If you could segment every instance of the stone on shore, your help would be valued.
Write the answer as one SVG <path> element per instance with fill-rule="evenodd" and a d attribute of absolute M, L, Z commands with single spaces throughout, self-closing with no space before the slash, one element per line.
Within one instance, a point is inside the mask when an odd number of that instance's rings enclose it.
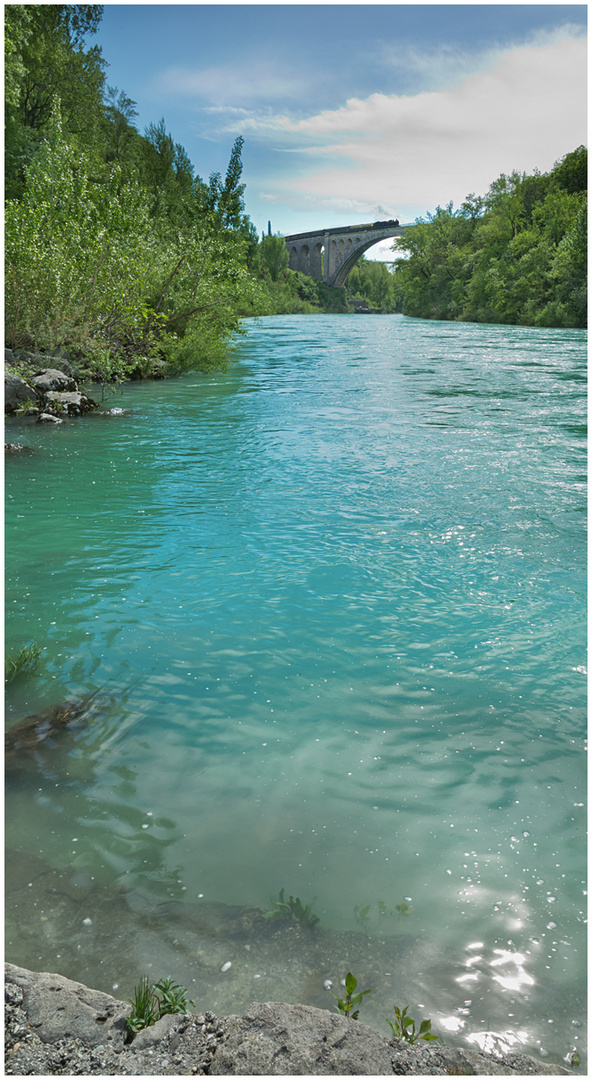
<path fill-rule="evenodd" d="M 31 384 L 39 394 L 44 395 L 50 392 L 68 392 L 77 390 L 77 386 L 74 378 L 58 369 L 50 368 L 42 370 L 31 378 Z"/>
<path fill-rule="evenodd" d="M 75 374 L 71 361 L 70 353 L 66 350 L 56 350 L 58 351 L 51 355 L 24 352 L 20 353 L 20 361 L 26 363 L 30 368 L 38 373 L 47 369 L 58 370 L 69 376 L 74 376 Z"/>
<path fill-rule="evenodd" d="M 37 973 L 9 964 L 5 964 L 6 1015 L 6 1047 L 5 1070 L 6 1075 L 344 1075 L 374 1076 L 411 1075 L 569 1075 L 568 1068 L 544 1064 L 526 1055 L 514 1054 L 501 1058 L 461 1048 L 449 1048 L 436 1043 L 411 1045 L 399 1039 L 388 1039 L 367 1025 L 322 1009 L 297 1004 L 253 1003 L 242 1016 L 217 1017 L 213 1014 L 168 1016 L 127 1042 L 126 1019 L 131 1013 L 130 1005 L 57 974 Z"/>
<path fill-rule="evenodd" d="M 5 413 L 15 413 L 19 407 L 27 402 L 32 405 L 37 405 L 37 395 L 34 389 L 19 376 L 9 371 L 5 371 L 4 381 L 5 389 Z"/>
<path fill-rule="evenodd" d="M 59 392 L 51 391 L 44 394 L 43 399 L 43 408 L 46 413 L 71 416 L 79 416 L 99 408 L 97 403 L 85 395 L 78 391 L 66 392 Z"/>
<path fill-rule="evenodd" d="M 30 1028 L 45 1043 L 53 1043 L 62 1039 L 78 1039 L 88 1046 L 96 1046 L 110 1042 L 123 1045 L 126 1029 L 125 1019 L 130 1012 L 130 1006 L 102 992 L 90 989 L 82 984 L 68 979 L 58 974 L 34 972 L 6 963 L 6 981 L 16 984 L 23 991 L 23 1006 Z"/>

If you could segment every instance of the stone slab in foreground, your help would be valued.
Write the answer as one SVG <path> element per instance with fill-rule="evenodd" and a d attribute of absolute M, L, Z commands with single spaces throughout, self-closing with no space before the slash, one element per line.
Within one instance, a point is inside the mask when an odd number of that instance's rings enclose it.
<path fill-rule="evenodd" d="M 57 974 L 37 973 L 6 963 L 6 1043 L 5 1074 L 10 1075 L 305 1075 L 378 1076 L 407 1075 L 569 1075 L 569 1069 L 544 1064 L 525 1055 L 512 1055 L 499 1059 L 474 1051 L 431 1044 L 409 1045 L 398 1039 L 389 1040 L 364 1023 L 352 1021 L 332 1012 L 298 1004 L 253 1003 L 242 1017 L 230 1016 L 219 1018 L 211 1014 L 164 1017 L 157 1025 L 139 1033 L 132 1043 L 126 1043 L 126 1018 L 130 1012 L 130 1005 Z"/>

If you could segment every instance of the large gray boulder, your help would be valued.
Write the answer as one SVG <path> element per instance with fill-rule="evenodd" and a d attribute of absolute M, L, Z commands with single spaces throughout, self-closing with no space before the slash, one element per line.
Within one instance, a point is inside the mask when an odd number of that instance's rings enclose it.
<path fill-rule="evenodd" d="M 569 1070 L 557 1065 L 548 1065 L 525 1055 L 513 1054 L 500 1058 L 467 1049 L 389 1039 L 365 1024 L 322 1009 L 296 1004 L 252 1003 L 243 1016 L 188 1015 L 163 1017 L 155 1026 L 141 1031 L 131 1043 L 126 1038 L 126 1020 L 131 1006 L 57 974 L 37 973 L 7 963 L 5 967 L 7 1058 L 6 1074 L 129 1075 L 285 1075 L 389 1076 L 396 1075 L 569 1075 Z"/>
<path fill-rule="evenodd" d="M 88 1047 L 112 1042 L 123 1048 L 126 1031 L 126 1018 L 131 1012 L 130 1006 L 102 992 L 91 989 L 80 983 L 68 979 L 58 974 L 33 972 L 11 964 L 5 964 L 5 979 L 20 987 L 23 993 L 23 1005 L 31 1029 L 46 1043 L 53 1043 L 65 1038 L 78 1039 Z"/>
<path fill-rule="evenodd" d="M 50 391 L 43 395 L 43 408 L 45 412 L 60 416 L 64 415 L 69 416 L 79 416 L 99 408 L 97 403 L 79 391 L 63 392 Z"/>
<path fill-rule="evenodd" d="M 4 381 L 5 391 L 5 412 L 10 413 L 15 413 L 19 407 L 27 402 L 33 405 L 37 405 L 37 396 L 35 390 L 21 378 L 12 372 L 5 371 Z"/>
<path fill-rule="evenodd" d="M 50 392 L 67 392 L 76 391 L 78 388 L 74 379 L 69 375 L 55 368 L 46 368 L 32 377 L 30 381 L 35 390 L 44 395 Z"/>
<path fill-rule="evenodd" d="M 356 1075 L 382 1076 L 393 1074 L 390 1045 L 379 1033 L 365 1024 L 347 1019 L 330 1012 L 299 1004 L 253 1003 L 241 1018 L 225 1018 L 229 1033 L 217 1050 L 209 1070 L 212 1075 Z"/>
<path fill-rule="evenodd" d="M 367 1025 L 324 1010 L 298 1004 L 253 1003 L 242 1017 L 224 1017 L 224 1037 L 216 1050 L 208 1071 L 210 1075 L 332 1075 L 384 1076 L 407 1074 L 419 1075 L 448 1074 L 491 1075 L 564 1074 L 569 1070 L 543 1064 L 525 1055 L 517 1054 L 499 1058 L 462 1048 L 449 1048 L 435 1042 L 410 1044 L 400 1039 L 388 1039 Z"/>

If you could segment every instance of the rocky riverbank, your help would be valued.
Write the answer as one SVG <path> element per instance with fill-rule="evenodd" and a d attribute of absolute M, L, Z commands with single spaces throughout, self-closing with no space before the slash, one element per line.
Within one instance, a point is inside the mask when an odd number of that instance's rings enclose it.
<path fill-rule="evenodd" d="M 98 404 L 80 390 L 75 375 L 75 370 L 67 356 L 47 357 L 31 353 L 19 358 L 5 348 L 5 412 L 9 414 L 36 415 L 38 422 L 59 423 L 67 416 L 80 416 L 99 408 Z"/>
<path fill-rule="evenodd" d="M 363 1076 L 410 1075 L 569 1075 L 569 1070 L 536 1061 L 526 1055 L 514 1054 L 499 1058 L 469 1050 L 445 1047 L 436 1043 L 410 1045 L 401 1040 L 385 1038 L 365 1023 L 352 1021 L 332 1012 L 298 1004 L 253 1003 L 242 1016 L 217 1017 L 212 1013 L 166 1016 L 128 1042 L 126 1019 L 132 1009 L 126 1003 L 57 974 L 38 973 L 10 964 L 5 964 L 6 1029 L 5 1075 L 354 1075 Z"/>

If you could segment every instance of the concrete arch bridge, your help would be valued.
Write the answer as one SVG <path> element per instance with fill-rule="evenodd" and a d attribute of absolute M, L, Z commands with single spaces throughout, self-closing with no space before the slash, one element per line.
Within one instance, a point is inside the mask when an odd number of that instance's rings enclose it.
<path fill-rule="evenodd" d="M 284 237 L 289 256 L 289 268 L 309 275 L 334 287 L 343 287 L 351 270 L 363 252 L 381 240 L 402 235 L 411 224 L 401 224 L 396 220 L 392 220 L 289 235 Z"/>

